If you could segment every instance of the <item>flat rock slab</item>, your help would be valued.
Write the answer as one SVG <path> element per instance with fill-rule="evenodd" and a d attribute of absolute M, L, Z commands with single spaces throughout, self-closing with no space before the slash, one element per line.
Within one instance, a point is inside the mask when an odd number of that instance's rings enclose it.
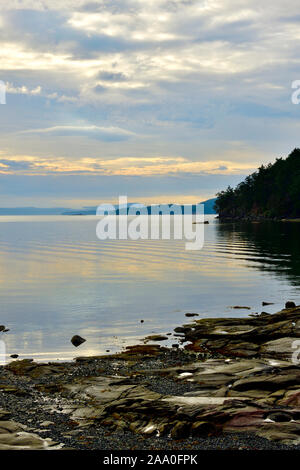
<path fill-rule="evenodd" d="M 200 397 L 194 396 L 190 397 L 182 396 L 177 396 L 173 397 L 169 397 L 162 400 L 176 405 L 197 406 L 201 407 L 206 406 L 208 407 L 213 406 L 223 405 L 225 403 L 232 403 L 233 399 L 226 397 Z M 241 397 L 240 400 L 248 400 L 244 397 Z M 237 401 L 240 398 L 236 398 Z"/>
<path fill-rule="evenodd" d="M 292 362 L 292 358 L 294 351 L 293 345 L 295 341 L 295 337 L 286 337 L 271 341 L 265 343 L 261 346 L 260 353 L 264 356 Z"/>
<path fill-rule="evenodd" d="M 285 309 L 273 315 L 261 315 L 253 317 L 241 318 L 228 318 L 196 319 L 193 323 L 183 326 L 180 331 L 184 336 L 184 340 L 190 343 L 185 346 L 186 350 L 205 353 L 209 351 L 232 357 L 272 357 L 284 360 L 291 360 L 293 352 L 292 343 L 298 338 L 300 338 L 300 307 L 289 309 Z"/>
<path fill-rule="evenodd" d="M 1 418 L 1 415 L 3 418 L 8 415 L 4 410 L 0 410 L 0 450 L 57 450 L 62 448 L 64 444 L 58 444 L 54 442 L 50 439 L 45 439 L 34 433 L 27 431 L 27 427 L 24 425 L 11 420 L 6 420 Z"/>
<path fill-rule="evenodd" d="M 70 411 L 72 420 L 77 421 L 79 425 L 98 422 L 112 429 L 128 429 L 142 435 L 155 435 L 171 434 L 172 436 L 195 435 L 196 431 L 203 434 L 206 429 L 210 434 L 214 428 L 216 432 L 251 431 L 263 433 L 269 439 L 281 432 L 285 435 L 284 441 L 298 444 L 300 438 L 297 430 L 300 423 L 300 410 L 294 407 L 295 395 L 287 395 L 293 406 L 283 405 L 282 410 L 286 419 L 296 423 L 294 427 L 280 427 L 276 421 L 267 417 L 278 414 L 278 401 L 284 398 L 290 386 L 295 388 L 294 393 L 299 384 L 300 374 L 299 368 L 284 362 L 277 363 L 277 366 L 271 365 L 269 360 L 237 360 L 227 361 L 218 359 L 190 364 L 184 369 L 177 367 L 154 371 L 152 373 L 169 375 L 180 380 L 189 380 L 194 379 L 200 389 L 185 396 L 165 396 L 150 390 L 143 385 L 132 384 L 128 378 L 114 377 L 81 378 L 65 386 L 63 395 L 78 402 L 84 401 L 84 406 L 78 405 Z M 196 395 L 202 388 L 203 396 Z"/>

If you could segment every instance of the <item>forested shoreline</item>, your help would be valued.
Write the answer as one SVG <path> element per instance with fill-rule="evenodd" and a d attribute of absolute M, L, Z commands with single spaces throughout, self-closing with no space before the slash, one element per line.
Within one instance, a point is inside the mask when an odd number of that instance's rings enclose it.
<path fill-rule="evenodd" d="M 263 165 L 256 171 L 247 177 L 235 188 L 229 187 L 225 190 L 218 193 L 215 208 L 220 218 L 237 219 L 256 219 L 262 218 L 267 219 L 300 218 L 300 148 L 295 148 L 286 159 L 281 158 L 277 158 L 273 164 Z"/>

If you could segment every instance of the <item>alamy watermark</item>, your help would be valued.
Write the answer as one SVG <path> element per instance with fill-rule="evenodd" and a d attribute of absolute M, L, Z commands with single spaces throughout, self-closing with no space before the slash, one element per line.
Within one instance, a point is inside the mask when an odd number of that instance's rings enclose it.
<path fill-rule="evenodd" d="M 295 90 L 292 94 L 291 96 L 291 100 L 293 104 L 298 105 L 300 104 L 300 80 L 294 80 L 292 83 L 291 87 Z"/>
<path fill-rule="evenodd" d="M 0 82 L 0 104 L 6 104 L 6 85 L 1 79 Z"/>
<path fill-rule="evenodd" d="M 199 250 L 203 248 L 204 242 L 204 204 L 188 205 L 172 205 L 166 204 L 146 206 L 142 204 L 132 204 L 128 205 L 126 196 L 119 196 L 119 204 L 116 208 L 113 204 L 101 204 L 97 209 L 96 216 L 102 216 L 101 220 L 98 222 L 96 230 L 97 237 L 101 240 L 123 240 L 128 239 L 135 240 L 144 239 L 158 240 L 163 239 L 186 240 L 185 246 L 186 250 Z"/>

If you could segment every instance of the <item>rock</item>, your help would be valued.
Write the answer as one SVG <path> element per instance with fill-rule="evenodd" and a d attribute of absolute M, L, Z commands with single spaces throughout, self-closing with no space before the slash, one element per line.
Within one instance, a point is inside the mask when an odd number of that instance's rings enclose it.
<path fill-rule="evenodd" d="M 194 341 L 190 344 L 185 345 L 184 348 L 185 350 L 194 352 L 199 353 L 205 353 L 209 350 L 208 349 L 206 346 L 207 340 L 203 339 L 205 340 L 196 340 Z"/>
<path fill-rule="evenodd" d="M 26 426 L 21 424 L 19 424 L 13 421 L 0 421 L 0 434 L 12 433 L 23 430 L 22 431 L 26 429 Z"/>
<path fill-rule="evenodd" d="M 236 309 L 244 309 L 251 310 L 251 307 L 245 306 L 232 306 L 229 308 Z"/>
<path fill-rule="evenodd" d="M 264 415 L 264 410 L 256 408 L 252 405 L 245 406 L 239 409 L 235 409 L 234 404 L 232 408 L 233 409 L 229 410 L 228 416 L 229 420 L 225 423 L 225 427 L 226 431 L 240 430 L 243 429 L 248 430 L 252 430 L 261 426 L 263 421 Z"/>
<path fill-rule="evenodd" d="M 235 390 L 240 392 L 252 390 L 272 391 L 273 392 L 279 389 L 285 389 L 292 386 L 300 386 L 300 371 L 296 366 L 293 368 L 289 368 L 278 370 L 275 369 L 273 373 L 268 372 L 264 374 L 260 374 L 249 376 L 239 380 L 235 381 L 232 386 L 232 390 Z"/>
<path fill-rule="evenodd" d="M 185 316 L 188 317 L 195 317 L 200 315 L 196 313 L 195 313 L 185 313 Z"/>
<path fill-rule="evenodd" d="M 36 365 L 33 361 L 33 359 L 24 359 L 22 360 L 14 361 L 4 367 L 16 375 L 25 375 L 31 371 L 36 367 Z"/>
<path fill-rule="evenodd" d="M 264 356 L 278 359 L 286 361 L 291 361 L 294 350 L 292 346 L 296 338 L 288 337 L 281 338 L 264 343 L 260 348 L 260 354 Z"/>
<path fill-rule="evenodd" d="M 146 341 L 164 341 L 168 339 L 168 337 L 163 335 L 150 335 L 145 338 Z"/>
<path fill-rule="evenodd" d="M 220 353 L 234 357 L 253 357 L 257 356 L 259 348 L 259 346 L 255 344 L 248 342 L 229 342 L 223 349 L 219 350 Z"/>
<path fill-rule="evenodd" d="M 205 437 L 209 435 L 214 434 L 216 431 L 216 426 L 212 423 L 201 421 L 196 421 L 192 426 L 191 433 L 193 436 L 198 437 Z"/>
<path fill-rule="evenodd" d="M 268 302 L 263 301 L 262 304 L 262 306 L 274 305 L 274 303 Z"/>
<path fill-rule="evenodd" d="M 0 325 L 0 332 L 5 330 L 5 326 L 4 325 Z"/>
<path fill-rule="evenodd" d="M 190 425 L 188 423 L 182 422 L 177 422 L 171 431 L 171 437 L 174 439 L 181 439 L 185 438 L 189 436 Z"/>
<path fill-rule="evenodd" d="M 287 303 L 286 301 L 285 308 L 287 309 L 296 308 L 296 304 L 294 302 L 290 301 L 288 301 Z"/>
<path fill-rule="evenodd" d="M 285 412 L 283 412 L 277 411 L 279 412 L 274 412 L 269 414 L 266 418 L 275 422 L 289 422 L 292 420 L 292 416 L 289 414 Z"/>
<path fill-rule="evenodd" d="M 278 340 L 282 341 L 281 353 L 279 349 L 280 344 L 274 343 L 276 351 L 274 351 L 274 358 L 285 360 L 291 360 L 293 338 L 300 338 L 300 308 L 284 310 L 275 314 L 267 314 L 266 312 L 258 316 L 243 318 L 221 318 L 203 319 L 195 320 L 193 324 L 174 329 L 184 335 L 183 341 L 192 343 L 185 345 L 185 349 L 191 351 L 205 353 L 221 354 L 231 357 L 257 357 L 261 356 L 272 357 L 273 351 L 267 351 L 272 345 L 267 343 Z M 289 345 L 287 341 L 291 341 Z"/>
<path fill-rule="evenodd" d="M 173 345 L 172 343 L 172 348 L 179 348 L 179 344 L 175 343 Z"/>
<path fill-rule="evenodd" d="M 71 339 L 71 343 L 76 347 L 80 346 L 80 345 L 86 341 L 87 340 L 78 335 L 74 335 Z"/>
<path fill-rule="evenodd" d="M 20 356 L 17 354 L 13 354 L 9 356 L 12 357 L 10 358 L 16 359 Z"/>
<path fill-rule="evenodd" d="M 141 323 L 144 323 L 144 320 L 140 320 Z"/>
<path fill-rule="evenodd" d="M 9 418 L 11 414 L 11 413 L 7 411 L 2 408 L 0 408 L 0 420 L 5 420 Z"/>
<path fill-rule="evenodd" d="M 85 438 L 90 426 L 106 426 L 109 433 L 118 430 L 144 436 L 170 436 L 174 439 L 182 439 L 190 436 L 193 445 L 192 437 L 204 437 L 217 432 L 247 432 L 288 443 L 300 443 L 300 368 L 292 363 L 286 352 L 293 353 L 292 342 L 300 336 L 300 308 L 280 311 L 276 314 L 249 318 L 196 319 L 177 329 L 183 335 L 182 339 L 191 342 L 185 353 L 181 350 L 175 352 L 158 344 L 141 344 L 127 347 L 122 353 L 77 359 L 74 364 L 38 364 L 30 360 L 16 360 L 4 367 L 0 388 L 5 400 L 16 399 L 8 394 L 17 394 L 22 385 L 27 384 L 24 388 L 30 394 L 39 392 L 45 400 L 45 409 L 62 412 L 69 417 L 64 430 L 69 436 L 74 426 L 80 427 Z M 2 435 L 9 432 L 4 423 L 1 435 L 1 423 L 10 419 L 0 411 L 0 449 Z M 41 423 L 38 433 L 54 431 L 55 427 Z M 193 348 L 203 353 L 199 355 L 187 353 Z M 16 434 L 13 424 L 9 434 Z M 40 419 L 49 419 L 50 413 Z"/>
<path fill-rule="evenodd" d="M 27 391 L 25 390 L 24 389 L 24 388 L 11 385 L 7 385 L 1 384 L 0 386 L 0 390 L 2 393 L 15 395 L 16 396 L 24 396 L 28 395 Z"/>
<path fill-rule="evenodd" d="M 40 426 L 45 427 L 46 427 L 56 424 L 52 421 L 44 421 L 40 423 Z"/>
<path fill-rule="evenodd" d="M 300 408 L 300 391 L 290 390 L 292 391 L 289 391 L 285 394 L 284 399 L 279 401 L 279 404 L 282 405 L 292 406 Z"/>
<path fill-rule="evenodd" d="M 181 333 L 185 334 L 191 331 L 193 329 L 190 327 L 177 327 L 173 330 L 177 333 Z"/>
<path fill-rule="evenodd" d="M 137 360 L 143 358 L 155 356 L 159 356 L 169 350 L 157 344 L 146 344 L 140 345 L 127 346 L 124 351 L 118 354 L 112 356 L 112 357 L 121 359 L 126 360 L 133 360 L 131 359 Z M 106 359 L 110 356 L 105 356 Z"/>
<path fill-rule="evenodd" d="M 24 359 L 22 360 L 16 360 L 11 362 L 3 367 L 7 370 L 11 372 L 17 376 L 25 376 L 27 375 L 33 378 L 37 378 L 49 375 L 54 376 L 57 374 L 63 374 L 65 370 L 65 366 L 62 364 L 40 364 L 36 363 L 31 359 Z"/>
<path fill-rule="evenodd" d="M 2 434 L 0 436 L 0 450 L 45 450 L 49 448 L 57 450 L 63 447 L 63 444 L 57 446 L 55 442 L 51 441 L 51 439 L 44 439 L 36 434 L 20 431 L 19 432 Z"/>
<path fill-rule="evenodd" d="M 142 433 L 147 435 L 149 436 L 153 435 L 157 433 L 157 426 L 150 422 L 143 430 L 142 428 Z"/>
<path fill-rule="evenodd" d="M 270 440 L 280 441 L 280 443 L 291 445 L 292 444 L 300 444 L 300 423 L 287 422 L 285 423 L 267 423 L 256 432 L 260 436 Z"/>
<path fill-rule="evenodd" d="M 62 448 L 64 444 L 58 444 L 50 439 L 45 439 L 36 434 L 29 432 L 27 432 L 28 428 L 24 425 L 14 421 L 0 420 L 0 450 L 45 450 L 50 449 L 57 450 Z"/>

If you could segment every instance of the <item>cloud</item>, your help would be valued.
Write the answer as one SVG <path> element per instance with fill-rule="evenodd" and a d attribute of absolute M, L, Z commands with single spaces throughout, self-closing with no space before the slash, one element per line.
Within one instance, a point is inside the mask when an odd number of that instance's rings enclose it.
<path fill-rule="evenodd" d="M 37 86 L 33 89 L 30 89 L 26 86 L 15 86 L 12 84 L 8 82 L 6 84 L 6 91 L 7 93 L 16 94 L 33 95 L 31 96 L 40 95 L 42 90 L 41 86 Z"/>
<path fill-rule="evenodd" d="M 62 125 L 46 128 L 42 128 L 32 129 L 21 131 L 22 134 L 28 135 L 33 134 L 37 134 L 41 135 L 46 134 L 50 136 L 83 136 L 94 139 L 99 140 L 114 141 L 118 141 L 127 139 L 134 135 L 134 133 L 130 131 L 123 129 L 115 127 L 101 127 L 93 125 L 85 126 L 81 126 Z"/>
<path fill-rule="evenodd" d="M 250 172 L 259 164 L 288 153 L 298 142 L 300 108 L 291 104 L 291 82 L 299 78 L 299 3 L 295 0 L 280 2 L 266 0 L 260 7 L 255 0 L 208 0 L 204 2 L 189 0 L 64 0 L 11 0 L 0 12 L 1 79 L 7 84 L 7 105 L 0 110 L 0 145 L 5 153 L 0 168 L 2 172 L 29 174 L 115 175 L 122 178 L 146 175 L 148 179 L 154 176 L 186 177 L 197 175 L 241 175 Z"/>
<path fill-rule="evenodd" d="M 18 171 L 25 172 L 31 169 L 32 165 L 30 161 L 14 160 L 4 159 L 0 159 L 0 173 L 4 173 L 4 174 L 9 173 L 20 172 Z"/>
<path fill-rule="evenodd" d="M 251 171 L 255 170 L 257 166 L 229 161 L 211 160 L 213 161 L 192 161 L 186 158 L 180 157 L 170 157 L 158 156 L 145 158 L 139 157 L 123 157 L 111 159 L 91 158 L 83 158 L 75 160 L 71 160 L 63 157 L 57 158 L 51 158 L 28 156 L 19 156 L 17 157 L 11 157 L 0 160 L 0 173 L 5 174 L 41 175 L 60 174 L 87 175 L 132 176 L 140 176 L 144 177 L 163 176 L 198 175 L 243 175 Z"/>

